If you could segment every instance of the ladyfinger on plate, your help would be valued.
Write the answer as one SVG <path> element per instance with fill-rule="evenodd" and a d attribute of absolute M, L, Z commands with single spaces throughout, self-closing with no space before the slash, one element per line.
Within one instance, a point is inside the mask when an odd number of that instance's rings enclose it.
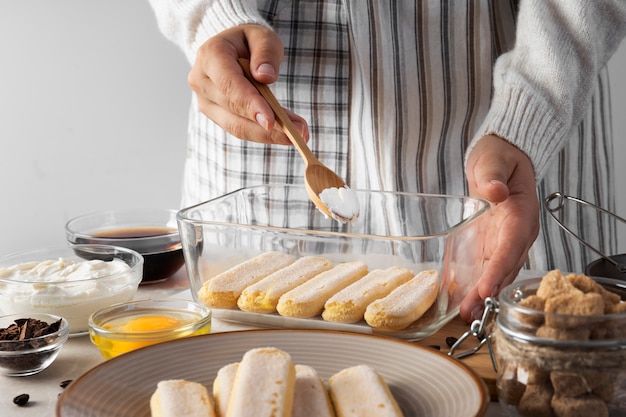
<path fill-rule="evenodd" d="M 271 313 L 276 311 L 276 307 L 279 299 L 284 293 L 302 284 L 313 277 L 332 268 L 334 263 L 322 257 L 304 256 L 288 266 L 275 272 L 243 290 L 237 302 L 240 309 L 244 311 L 259 313 Z"/>
<path fill-rule="evenodd" d="M 402 413 L 386 382 L 372 367 L 365 365 L 357 365 L 340 371 L 330 377 L 329 382 L 330 394 L 337 417 L 402 417 Z"/>
<path fill-rule="evenodd" d="M 178 379 L 172 380 L 165 380 L 158 382 L 156 390 L 150 398 L 150 408 L 152 417 L 177 417 L 181 416 L 190 417 L 215 417 L 214 405 L 206 387 L 200 383 Z"/>
<path fill-rule="evenodd" d="M 218 370 L 216 377 L 213 382 L 213 396 L 215 404 L 215 409 L 217 417 L 226 417 L 231 394 L 234 384 L 235 378 L 239 363 L 235 362 L 224 366 Z"/>
<path fill-rule="evenodd" d="M 367 323 L 374 328 L 382 328 L 398 330 L 405 328 L 418 319 L 431 307 L 437 297 L 439 289 L 439 273 L 433 269 L 421 272 L 407 282 L 401 285 L 395 289 L 385 297 L 375 301 L 368 305 L 365 312 L 364 317 Z"/>
<path fill-rule="evenodd" d="M 221 273 L 204 283 L 198 294 L 199 299 L 208 306 L 216 308 L 232 308 L 237 307 L 237 300 L 244 289 L 245 288 L 277 271 L 293 263 L 296 259 L 292 256 L 281 252 L 271 251 L 262 254 L 239 264 L 228 270 Z"/>
<path fill-rule="evenodd" d="M 334 409 L 331 403 L 328 390 L 324 382 L 319 376 L 314 368 L 306 365 L 295 364 L 296 373 L 295 392 L 293 406 L 292 417 L 335 417 Z"/>
<path fill-rule="evenodd" d="M 239 364 L 229 402 L 227 417 L 291 417 L 293 406 L 295 383 L 295 367 L 289 354 L 281 350 L 271 347 L 251 349 L 247 351 Z"/>
<path fill-rule="evenodd" d="M 307 318 L 313 317 L 319 315 L 322 311 L 325 303 L 332 295 L 366 275 L 368 271 L 366 263 L 355 261 L 357 262 L 350 262 L 342 263 L 327 271 L 323 272 L 282 295 L 279 300 L 276 308 L 279 314 L 290 317 Z"/>
<path fill-rule="evenodd" d="M 374 270 L 370 272 L 365 276 L 337 293 L 326 301 L 322 315 L 325 320 L 334 322 L 345 323 L 354 323 L 362 320 L 367 306 L 372 302 L 387 295 L 398 286 L 406 282 L 414 276 L 413 271 L 399 267 L 391 267 L 384 270 Z"/>

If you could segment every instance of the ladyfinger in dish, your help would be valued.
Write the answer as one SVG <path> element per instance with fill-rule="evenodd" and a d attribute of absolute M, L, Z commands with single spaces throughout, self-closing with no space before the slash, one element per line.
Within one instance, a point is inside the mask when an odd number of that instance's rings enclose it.
<path fill-rule="evenodd" d="M 296 373 L 295 392 L 293 406 L 292 417 L 335 417 L 334 409 L 331 403 L 327 387 L 314 368 L 306 365 L 295 364 Z"/>
<path fill-rule="evenodd" d="M 385 297 L 375 301 L 368 305 L 365 312 L 364 317 L 367 323 L 374 328 L 382 328 L 398 330 L 405 328 L 418 319 L 430 308 L 435 301 L 437 297 L 439 289 L 439 273 L 433 269 L 421 272 L 407 282 L 401 285 L 395 289 Z"/>
<path fill-rule="evenodd" d="M 215 417 L 214 405 L 206 387 L 200 383 L 178 379 L 160 381 L 157 385 L 157 389 L 152 395 L 150 399 L 150 408 L 152 417 Z"/>
<path fill-rule="evenodd" d="M 295 381 L 295 367 L 289 354 L 281 350 L 271 347 L 251 349 L 247 351 L 239 364 L 229 402 L 227 417 L 291 417 L 293 405 Z"/>
<path fill-rule="evenodd" d="M 374 270 L 370 272 L 365 276 L 337 293 L 326 301 L 322 315 L 325 320 L 334 322 L 345 323 L 354 323 L 363 319 L 366 308 L 370 303 L 389 294 L 394 289 L 398 286 L 406 282 L 414 276 L 413 271 L 399 267 L 391 267 L 384 270 Z"/>
<path fill-rule="evenodd" d="M 327 271 L 323 272 L 282 295 L 279 300 L 276 308 L 279 314 L 290 317 L 307 318 L 319 315 L 322 311 L 325 303 L 332 295 L 366 275 L 368 271 L 367 265 L 362 262 L 349 262 L 342 263 Z"/>
<path fill-rule="evenodd" d="M 292 256 L 278 251 L 270 251 L 262 254 L 239 264 L 228 270 L 221 273 L 204 283 L 198 294 L 199 299 L 208 306 L 216 308 L 232 308 L 237 307 L 237 300 L 244 289 L 249 286 L 275 272 L 293 263 L 296 259 Z"/>
<path fill-rule="evenodd" d="M 218 370 L 216 377 L 213 382 L 213 396 L 215 405 L 215 409 L 217 417 L 226 417 L 230 398 L 233 387 L 236 374 L 239 365 L 238 361 L 224 366 Z"/>
<path fill-rule="evenodd" d="M 288 266 L 277 271 L 257 282 L 245 288 L 238 299 L 237 304 L 241 310 L 250 312 L 261 313 L 270 313 L 275 312 L 280 296 L 286 292 L 302 284 L 313 277 L 332 268 L 334 263 L 322 257 L 304 256 Z"/>
<path fill-rule="evenodd" d="M 330 394 L 337 417 L 402 417 L 402 413 L 386 382 L 374 369 L 366 365 L 359 365 L 341 370 L 329 378 L 329 384 Z"/>

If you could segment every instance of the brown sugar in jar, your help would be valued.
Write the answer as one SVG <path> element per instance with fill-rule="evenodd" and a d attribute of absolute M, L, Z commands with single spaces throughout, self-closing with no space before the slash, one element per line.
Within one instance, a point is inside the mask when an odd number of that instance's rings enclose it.
<path fill-rule="evenodd" d="M 519 281 L 502 291 L 499 297 L 499 308 L 493 340 L 498 365 L 497 382 L 499 401 L 509 416 L 535 417 L 626 416 L 626 303 L 622 301 L 625 291 L 623 282 L 609 279 L 593 279 L 580 275 L 564 275 L 557 271 L 552 271 L 542 278 Z"/>

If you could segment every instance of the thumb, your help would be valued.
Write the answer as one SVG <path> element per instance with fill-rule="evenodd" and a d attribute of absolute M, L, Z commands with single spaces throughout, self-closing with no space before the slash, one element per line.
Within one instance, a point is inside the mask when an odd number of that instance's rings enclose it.
<path fill-rule="evenodd" d="M 501 138 L 493 135 L 487 135 L 480 139 L 471 150 L 467 160 L 466 173 L 470 195 L 476 197 L 484 199 L 492 203 L 499 203 L 507 199 L 510 195 L 508 184 L 516 164 L 508 158 L 507 155 L 511 148 L 518 149 Z"/>
<path fill-rule="evenodd" d="M 284 52 L 283 44 L 275 32 L 268 28 L 258 25 L 251 25 L 246 28 L 245 34 L 250 54 L 250 69 L 253 76 L 256 80 L 265 84 L 270 84 L 276 81 L 278 75 L 278 71 L 283 58 Z"/>

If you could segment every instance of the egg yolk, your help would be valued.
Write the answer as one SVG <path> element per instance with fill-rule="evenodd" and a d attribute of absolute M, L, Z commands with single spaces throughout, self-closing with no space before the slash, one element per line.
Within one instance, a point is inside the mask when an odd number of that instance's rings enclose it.
<path fill-rule="evenodd" d="M 122 326 L 124 332 L 142 332 L 166 330 L 176 329 L 183 324 L 181 321 L 167 316 L 152 315 L 150 316 L 143 316 L 132 320 Z"/>
<path fill-rule="evenodd" d="M 119 320 L 105 324 L 103 328 L 110 330 L 129 334 L 128 338 L 121 335 L 119 339 L 115 336 L 102 335 L 90 332 L 92 342 L 98 346 L 104 358 L 108 359 L 133 350 L 175 338 L 184 337 L 202 334 L 208 334 L 210 331 L 210 324 L 198 329 L 183 331 L 180 328 L 192 322 L 196 318 L 186 317 L 175 318 L 162 315 L 155 314 L 142 316 L 131 319 L 126 322 Z M 150 335 L 147 340 L 141 340 L 147 332 L 159 332 L 164 330 L 166 333 L 158 333 Z M 139 340 L 133 339 L 132 333 L 136 333 Z M 172 334 L 166 332 L 170 330 L 176 330 Z"/>

